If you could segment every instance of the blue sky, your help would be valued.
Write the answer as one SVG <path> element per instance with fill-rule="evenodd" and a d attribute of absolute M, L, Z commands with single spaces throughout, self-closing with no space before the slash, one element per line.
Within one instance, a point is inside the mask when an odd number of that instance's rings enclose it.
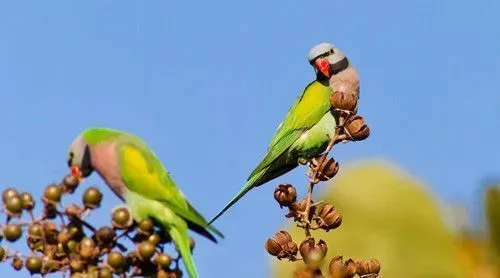
<path fill-rule="evenodd" d="M 12 185 L 40 196 L 46 183 L 59 180 L 67 171 L 65 161 L 68 144 L 84 128 L 97 125 L 127 130 L 141 136 L 158 154 L 192 203 L 209 219 L 240 189 L 249 173 L 260 160 L 272 135 L 291 103 L 314 75 L 306 59 L 309 48 L 322 41 L 332 42 L 345 52 L 358 69 L 362 84 L 360 111 L 372 128 L 370 140 L 340 147 L 334 156 L 343 163 L 369 158 L 383 158 L 399 165 L 431 186 L 445 200 L 477 205 L 479 182 L 486 176 L 499 173 L 500 159 L 496 142 L 499 135 L 500 99 L 499 89 L 500 63 L 498 32 L 500 2 L 491 0 L 463 1 L 273 1 L 255 0 L 251 1 L 199 1 L 188 3 L 177 1 L 86 1 L 82 2 L 54 1 L 49 2 L 7 1 L 0 3 L 0 167 L 0 188 Z M 236 270 L 240 277 L 267 277 L 269 259 L 263 247 L 265 241 L 282 223 L 282 214 L 272 199 L 272 191 L 280 180 L 301 185 L 306 181 L 302 170 L 298 170 L 249 194 L 216 223 L 227 237 L 218 245 L 199 239 L 195 256 L 201 277 L 232 277 Z M 119 201 L 107 193 L 101 214 L 93 220 L 101 224 L 109 219 L 107 211 Z M 86 182 L 106 188 L 97 176 Z M 11 270 L 9 265 L 0 265 L 0 271 Z M 11 277 L 26 277 L 22 271 Z"/>

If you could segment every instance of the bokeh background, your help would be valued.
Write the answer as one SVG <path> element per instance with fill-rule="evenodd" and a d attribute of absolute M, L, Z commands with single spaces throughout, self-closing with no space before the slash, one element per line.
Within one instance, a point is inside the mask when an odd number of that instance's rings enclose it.
<path fill-rule="evenodd" d="M 491 0 L 351 1 L 253 1 L 79 1 L 2 1 L 0 5 L 0 187 L 14 186 L 40 196 L 45 184 L 58 180 L 67 173 L 66 151 L 73 138 L 87 126 L 107 126 L 132 132 L 143 138 L 157 153 L 191 202 L 209 219 L 242 187 L 247 176 L 261 159 L 273 133 L 292 102 L 314 75 L 306 59 L 309 47 L 327 40 L 342 49 L 358 69 L 362 84 L 359 113 L 367 119 L 372 131 L 369 140 L 339 146 L 332 154 L 342 164 L 338 179 L 318 187 L 322 198 L 335 201 L 345 218 L 340 230 L 328 233 L 331 256 L 339 253 L 352 258 L 372 257 L 381 258 L 384 277 L 489 277 L 494 233 L 488 232 L 483 202 L 485 189 L 500 172 L 500 156 L 498 152 L 500 89 L 500 42 L 498 35 L 500 2 Z M 292 183 L 299 187 L 307 181 L 301 168 L 250 193 L 215 224 L 227 236 L 218 246 L 202 239 L 197 241 L 195 257 L 201 277 L 286 277 L 286 270 L 278 270 L 264 249 L 264 241 L 280 228 L 289 226 L 271 195 L 278 182 Z M 109 221 L 109 209 L 120 202 L 95 175 L 86 182 L 105 190 L 105 201 L 100 213 L 91 219 L 98 225 Z M 0 272 L 15 277 L 27 277 L 27 272 L 13 272 L 8 264 L 1 264 Z"/>

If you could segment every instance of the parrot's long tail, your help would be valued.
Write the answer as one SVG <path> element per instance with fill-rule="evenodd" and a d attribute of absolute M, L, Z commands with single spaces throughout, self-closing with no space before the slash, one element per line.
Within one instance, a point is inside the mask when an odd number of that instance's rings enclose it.
<path fill-rule="evenodd" d="M 259 185 L 258 182 L 263 183 L 260 181 L 266 172 L 266 170 L 262 170 L 262 171 L 254 175 L 249 179 L 245 185 L 235 197 L 208 223 L 210 225 L 216 220 L 223 214 L 238 201 L 249 191 L 254 187 Z"/>
<path fill-rule="evenodd" d="M 190 278 L 197 278 L 198 274 L 196 268 L 191 252 L 187 233 L 187 229 L 183 232 L 175 227 L 171 227 L 169 231 L 170 236 L 174 242 L 181 255 L 187 271 Z"/>

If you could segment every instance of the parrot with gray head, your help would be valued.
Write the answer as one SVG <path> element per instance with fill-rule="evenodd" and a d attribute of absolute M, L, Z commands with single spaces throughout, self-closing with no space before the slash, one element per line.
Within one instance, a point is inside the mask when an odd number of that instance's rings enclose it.
<path fill-rule="evenodd" d="M 299 165 L 306 163 L 324 152 L 329 143 L 337 125 L 335 118 L 331 110 L 330 97 L 333 92 L 338 92 L 352 93 L 359 97 L 359 81 L 357 73 L 344 53 L 330 43 L 322 43 L 315 46 L 309 51 L 308 58 L 309 63 L 313 66 L 316 74 L 316 79 L 307 85 L 288 111 L 284 119 L 276 131 L 264 157 L 260 163 L 248 177 L 247 182 L 237 194 L 209 223 L 213 222 L 252 189 L 270 181 L 290 171 Z"/>
<path fill-rule="evenodd" d="M 213 234 L 223 238 L 222 234 L 215 228 L 209 225 L 205 219 L 194 208 L 186 199 L 184 195 L 174 182 L 158 158 L 148 146 L 139 138 L 126 132 L 105 128 L 88 128 L 74 139 L 69 149 L 67 162 L 72 174 L 80 180 L 91 175 L 95 170 L 117 196 L 124 201 L 130 210 L 135 221 L 139 222 L 148 218 L 152 219 L 168 233 L 182 256 L 189 277 L 194 278 L 198 276 L 189 245 L 188 229 L 195 231 L 212 241 L 217 242 Z"/>

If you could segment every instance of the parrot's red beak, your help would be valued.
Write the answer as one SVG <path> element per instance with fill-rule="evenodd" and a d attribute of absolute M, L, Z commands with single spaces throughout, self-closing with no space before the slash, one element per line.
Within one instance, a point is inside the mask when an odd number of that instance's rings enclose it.
<path fill-rule="evenodd" d="M 330 76 L 330 64 L 328 60 L 324 58 L 317 58 L 315 62 L 315 66 L 317 69 L 319 71 L 325 76 L 329 78 Z"/>
<path fill-rule="evenodd" d="M 71 175 L 77 178 L 80 183 L 83 179 L 83 175 L 81 171 L 77 166 L 72 166 L 70 172 L 71 170 Z"/>

